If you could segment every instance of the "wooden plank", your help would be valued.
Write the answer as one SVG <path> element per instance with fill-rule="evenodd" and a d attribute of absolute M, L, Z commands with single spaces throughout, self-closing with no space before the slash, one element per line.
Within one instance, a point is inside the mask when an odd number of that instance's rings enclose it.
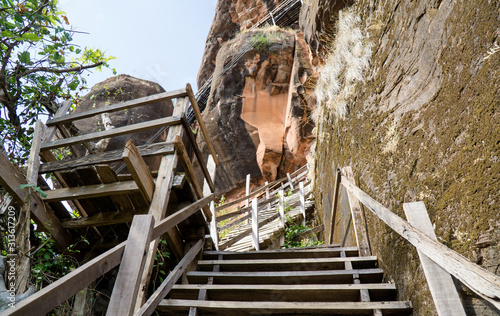
<path fill-rule="evenodd" d="M 379 309 L 391 312 L 411 312 L 412 307 L 411 302 L 407 301 L 367 302 L 324 302 L 320 304 L 313 302 L 288 302 L 266 301 L 262 302 L 242 301 L 210 301 L 188 300 L 179 300 L 169 299 L 161 301 L 158 306 L 158 310 L 168 312 L 180 307 L 184 308 L 195 307 L 199 309 L 215 312 L 218 315 L 227 315 L 222 313 L 226 312 L 232 315 L 243 315 L 239 313 L 246 311 L 245 315 L 250 312 L 253 314 L 261 312 L 267 315 L 271 314 L 288 315 L 306 313 L 329 315 L 341 314 L 342 315 L 358 313 L 362 315 L 366 315 L 366 311 L 371 311 L 374 309 Z"/>
<path fill-rule="evenodd" d="M 118 178 L 114 170 L 108 165 L 94 165 L 95 168 L 103 184 L 107 184 L 112 183 L 119 182 Z M 116 207 L 119 211 L 130 210 L 134 209 L 134 207 L 128 196 L 129 195 L 111 195 L 110 198 Z"/>
<path fill-rule="evenodd" d="M 280 225 L 283 229 L 285 226 L 285 221 L 286 223 L 285 216 L 285 207 L 284 194 L 284 190 L 280 189 L 279 192 L 279 209 L 278 209 L 280 221 Z"/>
<path fill-rule="evenodd" d="M 29 157 L 27 165 L 27 173 L 26 181 L 30 184 L 37 185 L 38 172 L 40 164 L 40 157 L 39 159 L 40 147 L 42 142 L 42 138 L 44 134 L 46 128 L 44 124 L 39 120 L 36 121 L 32 145 L 31 146 Z"/>
<path fill-rule="evenodd" d="M 500 278 L 487 270 L 471 262 L 461 255 L 442 244 L 431 239 L 425 234 L 386 208 L 356 186 L 346 178 L 342 177 L 341 183 L 350 192 L 355 196 L 373 213 L 377 216 L 396 232 L 408 241 L 424 254 L 459 280 L 476 293 L 491 303 L 500 310 Z"/>
<path fill-rule="evenodd" d="M 140 214 L 145 214 L 148 212 L 148 208 L 143 208 L 134 210 L 97 213 L 94 215 L 87 217 L 83 217 L 76 219 L 68 219 L 61 222 L 62 227 L 69 229 L 82 229 L 90 227 L 96 227 L 114 225 L 119 224 L 128 223 L 132 222 L 134 216 Z"/>
<path fill-rule="evenodd" d="M 102 185 L 102 182 L 97 173 L 96 169 L 92 166 L 86 166 L 84 167 L 79 167 L 73 170 L 73 173 L 76 173 L 78 176 L 78 183 L 79 187 L 83 188 L 94 185 Z M 117 209 L 112 201 L 109 196 L 103 196 L 99 197 L 95 197 L 86 202 L 92 203 L 99 212 L 117 211 Z"/>
<path fill-rule="evenodd" d="M 204 181 L 203 190 L 203 194 L 204 196 L 208 195 L 213 192 L 215 192 L 212 181 L 212 186 L 207 180 L 207 178 L 214 181 L 215 181 L 216 165 L 214 160 L 212 156 L 210 155 L 209 155 L 207 160 L 207 164 L 205 169 L 207 170 L 207 174 L 205 179 Z"/>
<path fill-rule="evenodd" d="M 218 252 L 219 248 L 219 232 L 217 226 L 217 221 L 215 207 L 215 203 L 213 200 L 210 204 L 210 208 L 212 215 L 212 219 L 210 223 L 210 233 L 213 243 L 214 247 Z"/>
<path fill-rule="evenodd" d="M 289 173 L 286 174 L 288 179 L 288 183 L 291 189 L 293 190 L 294 188 L 292 179 Z"/>
<path fill-rule="evenodd" d="M 113 129 L 81 135 L 65 139 L 61 139 L 41 144 L 41 150 L 46 150 L 58 148 L 104 138 L 108 138 L 142 131 L 165 126 L 170 126 L 180 124 L 181 120 L 181 116 L 171 116 L 173 117 L 168 117 L 129 125 Z"/>
<path fill-rule="evenodd" d="M 132 139 L 130 139 L 126 144 L 122 157 L 127 166 L 143 197 L 148 204 L 151 203 L 152 198 L 155 187 L 155 184 L 149 168 L 146 164 L 139 152 Z"/>
<path fill-rule="evenodd" d="M 146 257 L 151 240 L 154 224 L 154 219 L 152 215 L 138 215 L 134 217 L 124 251 L 118 274 L 112 292 L 106 315 L 112 316 L 115 315 L 133 315 L 137 295 L 139 288 Z"/>
<path fill-rule="evenodd" d="M 418 252 L 427 282 L 434 301 L 438 316 L 457 316 L 466 315 L 462 304 L 451 276 L 442 268 L 431 260 L 418 249 Z M 433 227 L 427 212 L 424 202 L 415 202 L 411 203 L 404 203 L 403 208 L 409 223 L 417 229 L 421 230 L 428 237 L 437 242 L 437 239 Z"/>
<path fill-rule="evenodd" d="M 335 224 L 337 210 L 340 202 L 339 197 L 340 193 L 340 189 L 341 173 L 340 169 L 336 169 L 335 178 L 334 190 L 332 200 L 332 204 L 330 212 L 325 219 L 326 226 L 325 224 L 326 230 L 326 241 L 328 245 L 333 243 L 333 236 L 334 236 L 333 232 Z"/>
<path fill-rule="evenodd" d="M 66 115 L 67 111 L 69 110 L 71 106 L 71 102 L 67 100 L 65 101 L 64 101 L 56 112 L 53 118 L 53 119 L 61 117 Z M 43 140 L 44 142 L 48 142 L 51 141 L 57 130 L 57 128 L 55 125 L 47 128 L 44 135 Z"/>
<path fill-rule="evenodd" d="M 147 316 L 152 315 L 158 305 L 162 300 L 168 293 L 172 288 L 179 278 L 184 272 L 191 263 L 196 257 L 201 250 L 203 246 L 203 241 L 199 240 L 189 251 L 169 274 L 168 276 L 160 286 L 149 298 L 146 302 L 134 315 L 137 316 Z"/>
<path fill-rule="evenodd" d="M 210 153 L 213 157 L 216 164 L 218 167 L 220 164 L 217 155 L 204 123 L 203 118 L 200 111 L 196 100 L 190 84 L 188 83 L 186 86 L 186 91 L 190 101 L 192 108 L 201 130 Z"/>
<path fill-rule="evenodd" d="M 74 136 L 69 131 L 64 125 L 57 125 L 57 128 L 62 136 L 62 139 L 66 139 L 70 138 Z M 70 151 L 73 155 L 73 156 L 78 157 L 84 156 L 86 154 L 75 144 L 71 144 L 69 147 Z M 83 143 L 80 145 L 85 145 L 83 146 L 88 147 L 88 143 Z"/>
<path fill-rule="evenodd" d="M 257 200 L 255 197 L 252 201 L 252 242 L 253 248 L 257 251 L 261 250 L 260 249 L 259 240 L 259 225 L 258 216 L 259 212 Z"/>
<path fill-rule="evenodd" d="M 363 213 L 359 200 L 355 196 L 349 192 L 348 196 L 352 219 L 356 240 L 359 250 L 361 256 L 371 256 L 371 251 L 366 224 L 366 220 Z M 352 169 L 349 165 L 348 167 L 343 168 L 347 179 L 355 184 Z"/>
<path fill-rule="evenodd" d="M 181 157 L 181 161 L 183 165 L 189 183 L 193 186 L 194 192 L 196 197 L 199 198 L 203 197 L 203 192 L 202 188 L 199 183 L 195 173 L 194 168 L 190 160 L 181 138 L 178 134 L 175 138 L 175 146 L 177 151 Z M 209 207 L 204 207 L 203 212 L 207 220 L 207 221 L 211 221 L 211 213 Z"/>
<path fill-rule="evenodd" d="M 19 316 L 32 315 L 44 315 L 48 313 L 65 301 L 71 297 L 80 290 L 90 284 L 99 277 L 103 275 L 119 264 L 125 247 L 126 241 L 122 243 L 102 254 L 71 272 L 60 279 L 50 284 L 34 294 L 23 300 L 15 304 L 16 309 L 11 308 L 3 312 L 2 316 L 11 315 Z"/>
<path fill-rule="evenodd" d="M 113 151 L 105 152 L 71 159 L 60 161 L 51 161 L 40 166 L 40 174 L 71 169 L 78 167 L 97 164 L 105 164 L 122 160 L 123 150 L 115 150 Z M 174 153 L 174 143 L 156 143 L 148 145 L 138 146 L 137 148 L 142 157 L 147 157 L 161 155 L 165 155 Z"/>
<path fill-rule="evenodd" d="M 214 182 L 216 177 L 210 175 L 211 173 L 209 167 L 205 165 L 205 161 L 201 152 L 199 148 L 189 125 L 186 117 L 182 117 L 181 121 L 184 127 L 186 134 L 187 135 L 198 161 L 204 175 L 205 180 L 209 186 L 211 190 L 211 192 L 215 192 Z M 215 162 L 212 155 L 209 155 L 214 163 L 215 165 Z M 214 170 L 216 165 L 213 166 Z M 207 163 L 208 165 L 208 160 Z"/>
<path fill-rule="evenodd" d="M 245 207 L 249 207 L 249 203 L 250 199 L 248 197 L 250 194 L 250 174 L 247 174 L 246 179 L 246 193 L 247 199 L 245 201 Z"/>
<path fill-rule="evenodd" d="M 27 184 L 26 177 L 21 173 L 19 169 L 10 162 L 8 158 L 3 151 L 0 151 L 0 185 L 15 199 L 18 204 L 22 205 L 27 195 L 27 191 L 20 188 L 20 185 Z"/>
<path fill-rule="evenodd" d="M 120 110 L 129 109 L 135 107 L 168 100 L 175 98 L 186 96 L 186 92 L 185 89 L 180 89 L 172 91 L 161 93 L 132 100 L 103 107 L 90 110 L 84 112 L 76 113 L 48 120 L 46 124 L 49 126 L 60 124 L 82 119 L 104 113 L 108 113 Z"/>
<path fill-rule="evenodd" d="M 306 216 L 305 203 L 304 186 L 304 182 L 300 182 L 299 185 L 299 191 L 300 205 L 300 209 L 302 216 L 302 225 L 305 226 L 306 226 Z"/>
<path fill-rule="evenodd" d="M 196 299 L 198 292 L 205 290 L 212 301 L 284 301 L 307 302 L 334 302 L 355 301 L 359 301 L 359 290 L 369 290 L 377 300 L 387 301 L 396 296 L 397 292 L 395 284 L 386 283 L 378 284 L 374 284 L 288 284 L 284 285 L 266 284 L 249 284 L 243 285 L 233 284 L 178 284 L 173 287 L 169 294 L 170 298 L 177 299 Z"/>
<path fill-rule="evenodd" d="M 312 258 L 340 257 L 340 252 L 344 250 L 347 256 L 357 256 L 358 252 L 357 247 L 340 247 L 337 245 L 334 247 L 321 247 L 293 249 L 262 250 L 258 252 L 245 252 L 223 251 L 204 251 L 204 258 L 216 257 L 223 254 L 225 259 L 273 259 L 296 258 Z"/>
<path fill-rule="evenodd" d="M 127 181 L 123 182 L 114 183 L 106 184 L 101 184 L 67 188 L 53 190 L 43 191 L 48 195 L 44 200 L 48 202 L 54 201 L 58 201 L 80 199 L 99 197 L 112 195 L 132 193 L 138 191 L 139 189 L 137 185 L 134 181 Z"/>

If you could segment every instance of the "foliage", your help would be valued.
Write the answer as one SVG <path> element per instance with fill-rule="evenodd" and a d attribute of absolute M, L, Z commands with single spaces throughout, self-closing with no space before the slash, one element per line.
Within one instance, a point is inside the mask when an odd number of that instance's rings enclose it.
<path fill-rule="evenodd" d="M 268 51 L 273 44 L 278 38 L 279 40 L 279 35 L 276 33 L 272 33 L 260 32 L 252 37 L 250 41 L 250 44 L 254 49 L 262 51 Z"/>
<path fill-rule="evenodd" d="M 155 257 L 155 261 L 153 267 L 153 276 L 152 281 L 153 288 L 156 288 L 156 279 L 161 283 L 165 280 L 164 279 L 168 274 L 168 270 L 166 270 L 166 263 L 170 258 L 170 253 L 168 250 L 168 245 L 166 240 L 160 240 Z"/>
<path fill-rule="evenodd" d="M 311 246 L 321 245 L 324 243 L 321 241 L 317 241 L 311 238 L 300 238 L 301 234 L 311 230 L 310 227 L 305 226 L 301 225 L 300 226 L 294 225 L 290 225 L 286 228 L 285 237 L 285 241 L 283 247 L 284 248 L 310 247 Z"/>
<path fill-rule="evenodd" d="M 69 24 L 68 18 L 57 8 L 57 0 L 0 0 L 0 102 L 1 108 L 0 123 L 0 137 L 11 158 L 17 157 L 22 161 L 26 159 L 33 132 L 33 124 L 40 116 L 54 114 L 58 107 L 56 102 L 61 98 L 66 99 L 78 97 L 78 91 L 84 87 L 85 81 L 81 73 L 86 69 L 108 67 L 108 61 L 113 57 L 108 57 L 99 49 L 80 48 L 72 43 L 74 31 L 66 28 Z"/>

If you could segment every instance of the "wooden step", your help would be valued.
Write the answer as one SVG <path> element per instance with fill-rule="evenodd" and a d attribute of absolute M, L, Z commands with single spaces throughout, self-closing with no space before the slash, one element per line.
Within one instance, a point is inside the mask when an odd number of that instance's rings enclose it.
<path fill-rule="evenodd" d="M 157 310 L 168 313 L 166 315 L 177 315 L 176 311 L 185 312 L 191 307 L 197 307 L 199 315 L 304 315 L 372 315 L 375 309 L 381 310 L 384 315 L 411 315 L 411 303 L 406 301 L 384 302 L 323 302 L 319 304 L 316 302 L 287 302 L 265 301 L 260 302 L 240 301 L 214 301 L 182 300 L 168 299 L 163 301 L 158 305 Z"/>
<path fill-rule="evenodd" d="M 294 284 L 280 285 L 237 285 L 215 284 L 211 285 L 201 284 L 195 284 L 175 285 L 168 297 L 174 299 L 180 299 L 197 300 L 200 290 L 207 290 L 207 300 L 220 301 L 283 301 L 312 302 L 323 302 L 360 301 L 360 290 L 368 290 L 369 292 L 371 301 L 391 301 L 395 299 L 397 292 L 394 284 L 385 283 L 385 284 L 376 283 L 374 284 L 337 284 L 333 285 L 329 284 L 302 284 L 298 285 Z"/>
<path fill-rule="evenodd" d="M 243 259 L 247 260 L 254 259 L 271 259 L 306 258 L 323 258 L 340 257 L 340 252 L 345 251 L 347 257 L 351 257 L 358 256 L 358 251 L 357 247 L 317 247 L 315 248 L 312 247 L 308 248 L 281 249 L 277 250 L 267 250 L 248 252 L 213 251 L 205 251 L 203 254 L 203 258 L 207 260 L 216 260 L 219 255 L 223 255 L 223 259 L 232 259 L 230 260 Z"/>
<path fill-rule="evenodd" d="M 296 271 L 319 270 L 344 270 L 346 261 L 351 262 L 353 268 L 358 269 L 377 268 L 377 256 L 368 256 L 366 257 L 325 258 L 273 259 L 229 260 L 202 260 L 198 261 L 199 271 L 213 271 L 213 265 L 219 265 L 220 272 L 243 271 Z"/>
<path fill-rule="evenodd" d="M 190 284 L 199 284 L 208 283 L 208 278 L 212 276 L 214 284 L 307 284 L 346 284 L 353 283 L 353 274 L 359 274 L 360 283 L 381 283 L 383 275 L 383 269 L 375 268 L 373 269 L 337 270 L 319 271 L 296 271 L 274 272 L 216 272 L 194 271 L 188 272 L 187 276 Z"/>

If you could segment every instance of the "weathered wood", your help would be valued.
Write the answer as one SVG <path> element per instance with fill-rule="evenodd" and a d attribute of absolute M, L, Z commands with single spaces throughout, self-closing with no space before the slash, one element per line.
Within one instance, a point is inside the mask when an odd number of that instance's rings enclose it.
<path fill-rule="evenodd" d="M 40 165 L 40 172 L 41 174 L 50 172 L 66 170 L 72 169 L 78 167 L 97 164 L 105 164 L 122 160 L 123 150 L 116 150 L 112 151 L 106 152 L 80 157 L 61 161 L 53 161 Z M 159 155 L 165 155 L 174 153 L 174 147 L 173 143 L 154 143 L 154 144 L 139 146 L 137 148 L 142 157 L 147 157 Z"/>
<path fill-rule="evenodd" d="M 66 139 L 70 138 L 74 136 L 69 131 L 64 125 L 57 125 L 57 129 L 58 129 L 62 137 L 62 139 Z M 73 156 L 78 157 L 84 156 L 85 152 L 82 152 L 81 148 L 76 145 L 78 144 L 73 144 L 69 145 L 70 152 L 71 152 Z M 84 144 L 82 141 L 82 145 L 86 146 L 86 148 L 88 144 Z"/>
<path fill-rule="evenodd" d="M 214 160 L 212 156 L 210 155 L 209 155 L 207 160 L 207 164 L 205 168 L 207 171 L 207 175 L 205 175 L 205 178 L 203 186 L 203 195 L 206 196 L 215 191 L 212 180 L 215 181 L 216 165 Z M 207 178 L 211 180 L 207 182 Z M 211 182 L 212 184 L 209 183 Z"/>
<path fill-rule="evenodd" d="M 284 228 L 285 226 L 286 221 L 285 220 L 285 207 L 284 194 L 284 190 L 280 189 L 279 192 L 279 210 L 280 226 Z"/>
<path fill-rule="evenodd" d="M 27 172 L 26 181 L 30 184 L 37 185 L 38 172 L 40 164 L 40 157 L 39 159 L 40 147 L 42 142 L 42 138 L 44 134 L 46 127 L 39 119 L 35 124 L 35 128 L 31 147 L 27 165 Z"/>
<path fill-rule="evenodd" d="M 151 202 L 153 194 L 155 188 L 155 184 L 150 172 L 149 168 L 146 164 L 139 152 L 132 139 L 130 139 L 126 144 L 122 157 L 127 166 L 143 197 L 147 203 Z"/>
<path fill-rule="evenodd" d="M 146 257 L 150 243 L 154 225 L 154 219 L 152 215 L 138 215 L 134 217 L 125 248 L 117 277 L 112 292 L 110 302 L 108 306 L 106 315 L 133 315 L 137 295 L 139 288 Z"/>
<path fill-rule="evenodd" d="M 500 310 L 500 277 L 471 262 L 464 257 L 440 243 L 433 240 L 416 228 L 393 213 L 353 184 L 347 178 L 343 177 L 341 183 L 369 209 L 373 213 L 377 216 L 400 235 L 408 241 L 424 254 L 459 280 L 476 293 L 491 303 Z"/>
<path fill-rule="evenodd" d="M 186 91 L 190 101 L 193 111 L 198 122 L 198 124 L 201 130 L 206 143 L 211 155 L 212 155 L 217 166 L 221 165 L 220 164 L 216 154 L 216 152 L 211 141 L 210 137 L 208 133 L 196 100 L 190 84 L 188 83 L 186 86 Z"/>
<path fill-rule="evenodd" d="M 390 312 L 410 312 L 412 307 L 411 302 L 407 301 L 369 302 L 324 302 L 320 304 L 316 302 L 286 302 L 266 301 L 262 302 L 242 301 L 212 301 L 184 300 L 164 299 L 158 306 L 158 311 L 174 311 L 180 308 L 184 310 L 193 307 L 219 315 L 248 315 L 261 313 L 267 315 L 277 314 L 280 315 L 305 314 L 338 315 L 356 314 L 356 312 L 363 315 L 368 311 L 375 309 L 379 309 Z"/>
<path fill-rule="evenodd" d="M 331 207 L 330 213 L 326 216 L 325 220 L 326 234 L 326 241 L 328 245 L 333 244 L 333 236 L 334 236 L 333 232 L 335 224 L 337 209 L 338 211 L 340 200 L 339 202 L 340 189 L 341 173 L 340 169 L 337 169 L 335 175 L 335 181 Z"/>
<path fill-rule="evenodd" d="M 219 250 L 219 234 L 217 226 L 217 221 L 215 207 L 215 203 L 213 200 L 210 204 L 210 208 L 212 215 L 212 219 L 210 223 L 210 233 L 213 243 L 214 246 L 216 250 Z"/>
<path fill-rule="evenodd" d="M 48 313 L 65 301 L 71 297 L 80 290 L 90 284 L 96 279 L 106 273 L 119 264 L 125 247 L 126 241 L 122 243 L 102 254 L 71 272 L 60 279 L 50 284 L 41 290 L 21 301 L 16 303 L 15 309 L 9 309 L 3 312 L 2 316 L 11 315 L 19 316 L 32 315 L 44 315 Z"/>
<path fill-rule="evenodd" d="M 79 187 L 64 188 L 55 190 L 51 190 L 43 191 L 48 195 L 44 200 L 48 202 L 54 201 L 58 201 L 80 199 L 99 197 L 112 195 L 123 194 L 131 193 L 140 191 L 137 185 L 134 181 L 127 181 L 123 182 L 119 182 L 115 183 L 91 185 Z"/>
<path fill-rule="evenodd" d="M 132 222 L 134 216 L 140 214 L 146 214 L 148 210 L 147 208 L 141 208 L 141 209 L 122 211 L 109 212 L 97 213 L 94 215 L 87 217 L 83 217 L 76 219 L 68 219 L 61 222 L 62 227 L 69 229 L 82 229 L 90 227 L 96 227 L 114 225 L 119 224 L 128 223 Z"/>
<path fill-rule="evenodd" d="M 118 178 L 114 170 L 108 165 L 94 165 L 95 168 L 103 184 L 107 184 L 112 183 L 119 182 Z M 129 195 L 111 195 L 110 198 L 118 210 L 122 211 L 127 210 L 132 210 L 134 207 L 128 196 Z"/>
<path fill-rule="evenodd" d="M 457 316 L 466 315 L 452 278 L 445 270 L 431 260 L 418 249 L 418 252 L 430 291 L 434 302 L 438 316 Z M 426 209 L 424 202 L 414 202 L 412 203 L 404 203 L 403 208 L 409 223 L 421 231 L 430 238 L 435 241 L 437 240 L 434 230 Z"/>
<path fill-rule="evenodd" d="M 148 316 L 152 314 L 155 310 L 157 306 L 168 293 L 172 288 L 179 278 L 184 272 L 187 268 L 189 264 L 193 261 L 201 250 L 203 245 L 203 241 L 201 240 L 196 243 L 169 274 L 168 276 L 160 286 L 149 298 L 146 302 L 134 315 L 137 316 Z"/>
<path fill-rule="evenodd" d="M 259 212 L 257 200 L 255 197 L 252 201 L 252 243 L 255 250 L 258 251 L 260 250 L 259 239 L 259 227 L 258 216 Z"/>
<path fill-rule="evenodd" d="M 200 166 L 204 175 L 205 180 L 208 184 L 211 190 L 211 192 L 215 192 L 214 182 L 215 178 L 210 176 L 210 171 L 205 164 L 205 160 L 203 159 L 203 155 L 200 150 L 192 132 L 186 117 L 182 117 L 181 121 L 184 127 L 186 134 L 187 135 Z M 215 165 L 215 162 L 212 155 L 208 155 L 210 156 Z"/>
<path fill-rule="evenodd" d="M 359 248 L 361 256 L 371 256 L 371 250 L 369 242 L 368 234 L 366 226 L 366 221 L 358 199 L 349 192 L 348 191 L 348 196 L 354 230 L 357 244 Z M 347 179 L 355 184 L 352 169 L 349 165 L 348 167 L 343 168 Z"/>
<path fill-rule="evenodd" d="M 170 215 L 164 219 L 159 222 L 156 226 L 153 232 L 153 239 L 159 238 L 162 235 L 169 229 L 180 223 L 195 213 L 199 210 L 204 206 L 210 203 L 215 198 L 215 194 L 213 193 L 193 203 Z"/>
<path fill-rule="evenodd" d="M 306 216 L 305 203 L 304 186 L 304 182 L 300 182 L 299 185 L 299 191 L 300 205 L 300 209 L 302 216 L 302 225 L 305 226 L 306 226 Z"/>
<path fill-rule="evenodd" d="M 292 179 L 289 173 L 286 174 L 288 179 L 288 183 L 291 189 L 293 190 L 294 188 Z"/>
<path fill-rule="evenodd" d="M 250 174 L 247 174 L 246 179 L 246 194 L 247 198 L 245 202 L 245 207 L 249 207 L 249 203 L 250 199 L 248 197 L 250 194 Z"/>
<path fill-rule="evenodd" d="M 27 184 L 26 178 L 21 172 L 18 168 L 11 163 L 6 155 L 0 150 L 0 185 L 15 199 L 17 203 L 21 205 L 24 201 L 27 195 L 27 191 L 20 188 L 20 184 Z"/>
<path fill-rule="evenodd" d="M 132 100 L 103 107 L 89 110 L 84 112 L 79 113 L 75 113 L 57 118 L 54 118 L 47 121 L 47 126 L 51 126 L 91 117 L 100 114 L 104 113 L 108 113 L 120 110 L 129 109 L 135 107 L 149 104 L 186 96 L 185 88 L 173 91 L 161 93 Z"/>
<path fill-rule="evenodd" d="M 46 150 L 58 148 L 72 145 L 99 139 L 108 138 L 133 133 L 165 126 L 170 126 L 180 124 L 181 120 L 181 116 L 171 116 L 173 117 L 168 117 L 129 125 L 113 129 L 81 135 L 69 138 L 56 140 L 54 141 L 43 143 L 40 150 Z"/>
<path fill-rule="evenodd" d="M 67 111 L 69 110 L 71 106 L 71 102 L 67 100 L 65 101 L 64 101 L 56 112 L 53 118 L 54 119 L 61 117 L 66 115 Z M 43 142 L 47 142 L 51 141 L 57 130 L 57 126 L 54 125 L 47 128 L 44 134 L 43 138 Z"/>

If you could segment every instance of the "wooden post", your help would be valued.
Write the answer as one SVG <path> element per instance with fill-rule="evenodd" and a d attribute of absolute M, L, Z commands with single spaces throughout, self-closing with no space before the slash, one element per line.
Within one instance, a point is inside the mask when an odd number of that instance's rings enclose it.
<path fill-rule="evenodd" d="M 141 283 L 141 279 L 149 247 L 154 226 L 154 217 L 151 215 L 136 215 L 132 223 L 120 266 L 117 278 L 112 292 L 110 301 L 106 315 L 133 315 L 137 297 Z"/>
<path fill-rule="evenodd" d="M 258 202 L 256 197 L 252 201 L 252 238 L 253 246 L 257 252 L 258 251 L 260 250 L 259 239 L 259 233 L 258 212 Z"/>
<path fill-rule="evenodd" d="M 337 168 L 335 176 L 335 183 L 333 195 L 332 199 L 332 203 L 331 210 L 329 216 L 325 220 L 326 234 L 326 238 L 327 245 L 331 245 L 333 242 L 333 233 L 335 225 L 336 215 L 337 210 L 340 202 L 339 199 L 340 190 L 341 172 Z"/>
<path fill-rule="evenodd" d="M 212 220 L 210 224 L 210 233 L 213 243 L 214 246 L 217 251 L 219 250 L 219 242 L 217 224 L 217 219 L 216 217 L 215 204 L 213 200 L 210 204 L 210 208 L 212 215 Z"/>
<path fill-rule="evenodd" d="M 302 183 L 301 181 L 299 184 L 299 189 L 300 207 L 303 218 L 302 221 L 302 225 L 305 226 L 306 226 L 306 219 L 305 204 L 304 185 L 303 181 Z"/>
<path fill-rule="evenodd" d="M 269 200 L 270 198 L 270 194 L 269 187 L 266 187 L 266 199 Z M 269 210 L 271 209 L 271 205 L 270 201 L 267 205 L 267 209 Z M 268 181 L 266 181 L 265 184 L 265 186 L 268 186 Z"/>
<path fill-rule="evenodd" d="M 417 249 L 427 281 L 431 293 L 435 304 L 436 310 L 439 316 L 457 316 L 466 315 L 460 299 L 453 281 L 449 273 L 448 273 L 438 265 Z M 404 203 L 403 208 L 409 223 L 421 231 L 433 240 L 437 241 L 436 236 L 425 206 L 424 202 L 415 202 L 411 203 Z"/>
<path fill-rule="evenodd" d="M 250 174 L 247 174 L 246 181 L 246 195 L 247 197 L 250 193 Z M 248 207 L 249 205 L 249 199 L 247 199 L 245 203 L 245 207 Z"/>
<path fill-rule="evenodd" d="M 290 188 L 293 190 L 294 188 L 292 181 L 292 179 L 289 173 L 286 174 L 288 179 Z"/>
<path fill-rule="evenodd" d="M 149 168 L 143 159 L 132 139 L 131 139 L 126 143 L 122 158 L 125 163 L 126 163 L 127 167 L 131 174 L 134 180 L 139 188 L 140 192 L 147 204 L 151 203 L 154 190 L 155 186 L 154 180 L 149 169 Z"/>
<path fill-rule="evenodd" d="M 281 189 L 279 191 L 279 210 L 280 222 L 280 226 L 284 228 L 285 226 L 285 215 L 284 211 L 285 207 L 284 198 L 284 191 L 285 190 Z"/>
<path fill-rule="evenodd" d="M 207 161 L 207 169 L 209 173 L 209 175 L 213 183 L 215 183 L 216 165 L 212 155 L 209 155 Z M 213 192 L 216 190 L 212 191 L 209 184 L 205 178 L 203 188 L 203 195 L 206 196 Z"/>
<path fill-rule="evenodd" d="M 355 234 L 360 256 L 371 256 L 371 252 L 366 225 L 366 222 L 359 200 L 349 191 L 348 196 L 351 212 Z M 353 183 L 355 183 L 352 170 L 350 166 L 344 168 L 345 175 L 346 179 L 347 179 Z"/>

